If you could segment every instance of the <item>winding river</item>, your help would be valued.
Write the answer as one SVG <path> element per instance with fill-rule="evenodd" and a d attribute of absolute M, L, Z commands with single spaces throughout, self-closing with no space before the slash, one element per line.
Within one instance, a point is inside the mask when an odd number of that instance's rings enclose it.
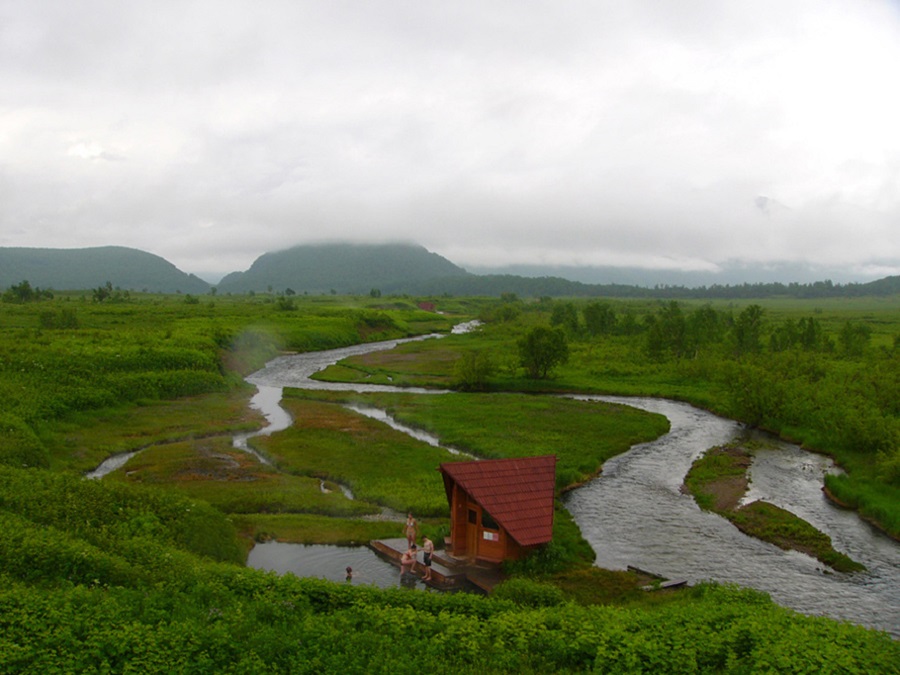
<path fill-rule="evenodd" d="M 828 616 L 882 629 L 900 638 L 900 545 L 859 518 L 855 513 L 835 506 L 821 493 L 825 473 L 835 471 L 831 460 L 758 433 L 752 435 L 764 438 L 766 449 L 756 450 L 751 470 L 751 486 L 746 499 L 763 499 L 795 513 L 831 537 L 835 548 L 867 566 L 867 573 L 837 574 L 807 555 L 786 551 L 743 534 L 722 517 L 699 510 L 692 497 L 681 493 L 681 483 L 692 462 L 707 449 L 748 433 L 741 425 L 683 403 L 657 399 L 609 397 L 577 397 L 621 403 L 665 415 L 671 423 L 670 433 L 605 462 L 602 474 L 587 485 L 566 495 L 564 502 L 597 554 L 596 565 L 616 570 L 631 565 L 674 579 L 685 579 L 692 583 L 708 579 L 763 590 L 780 604 L 808 614 Z"/>

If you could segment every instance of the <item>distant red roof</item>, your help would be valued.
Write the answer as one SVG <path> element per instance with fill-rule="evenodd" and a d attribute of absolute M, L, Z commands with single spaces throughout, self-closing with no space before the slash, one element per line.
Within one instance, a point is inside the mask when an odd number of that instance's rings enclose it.
<path fill-rule="evenodd" d="M 555 487 L 555 455 L 533 457 L 448 463 L 441 464 L 440 469 L 444 476 L 445 488 L 450 502 L 453 481 L 457 484 L 476 502 L 483 507 L 508 534 L 522 546 L 531 546 L 548 542 L 552 539 L 552 530 Z"/>

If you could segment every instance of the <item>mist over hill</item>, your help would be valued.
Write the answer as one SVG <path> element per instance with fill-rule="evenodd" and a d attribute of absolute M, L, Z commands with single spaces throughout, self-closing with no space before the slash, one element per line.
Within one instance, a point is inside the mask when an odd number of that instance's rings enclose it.
<path fill-rule="evenodd" d="M 246 272 L 236 272 L 225 276 L 217 286 L 219 292 L 260 292 L 270 290 L 281 292 L 290 289 L 297 293 L 327 293 L 332 291 L 343 294 L 368 294 L 373 288 L 385 293 L 419 293 L 426 282 L 443 279 L 469 276 L 467 272 L 441 256 L 415 244 L 338 244 L 306 245 L 264 254 L 258 258 Z"/>
<path fill-rule="evenodd" d="M 789 283 L 809 284 L 830 280 L 835 284 L 866 283 L 883 278 L 883 273 L 854 271 L 836 266 L 784 262 L 780 263 L 756 264 L 737 261 L 727 261 L 714 270 L 681 270 L 677 269 L 603 266 L 547 265 L 468 266 L 468 271 L 478 275 L 509 275 L 530 278 L 555 277 L 591 285 L 602 284 L 612 284 L 654 288 L 658 286 L 681 286 L 694 288 L 715 286 L 752 284 Z"/>
<path fill-rule="evenodd" d="M 117 246 L 75 249 L 27 248 L 0 248 L 0 287 L 5 288 L 26 280 L 33 286 L 52 290 L 84 290 L 100 287 L 108 281 L 115 287 L 123 290 L 165 293 L 206 293 L 211 285 L 194 275 L 183 272 L 162 257 L 135 249 Z"/>

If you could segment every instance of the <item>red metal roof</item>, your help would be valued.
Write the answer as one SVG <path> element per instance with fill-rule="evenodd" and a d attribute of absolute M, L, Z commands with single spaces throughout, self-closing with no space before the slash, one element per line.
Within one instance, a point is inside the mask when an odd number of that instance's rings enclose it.
<path fill-rule="evenodd" d="M 483 507 L 508 534 L 522 546 L 531 546 L 548 542 L 552 537 L 556 457 L 552 455 L 533 457 L 448 463 L 441 464 L 440 469 L 443 474 L 449 502 L 451 498 L 452 482 L 456 483 L 476 502 Z"/>

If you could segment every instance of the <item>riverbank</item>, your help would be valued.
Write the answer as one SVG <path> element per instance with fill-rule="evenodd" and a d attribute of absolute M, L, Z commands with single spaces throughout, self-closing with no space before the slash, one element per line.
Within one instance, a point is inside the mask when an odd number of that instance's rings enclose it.
<path fill-rule="evenodd" d="M 752 451 L 743 445 L 729 445 L 712 448 L 694 462 L 685 478 L 683 490 L 694 497 L 701 508 L 721 515 L 746 534 L 771 543 L 785 550 L 795 550 L 811 556 L 839 572 L 864 571 L 866 567 L 834 549 L 831 538 L 791 512 L 761 500 L 740 504 L 750 484 L 747 473 L 752 463 Z"/>
<path fill-rule="evenodd" d="M 880 532 L 894 541 L 900 543 L 900 535 L 890 530 L 880 521 L 860 511 L 859 508 L 837 497 L 826 484 L 822 489 L 823 493 L 828 500 L 835 505 L 843 509 L 856 513 L 861 519 Z"/>

